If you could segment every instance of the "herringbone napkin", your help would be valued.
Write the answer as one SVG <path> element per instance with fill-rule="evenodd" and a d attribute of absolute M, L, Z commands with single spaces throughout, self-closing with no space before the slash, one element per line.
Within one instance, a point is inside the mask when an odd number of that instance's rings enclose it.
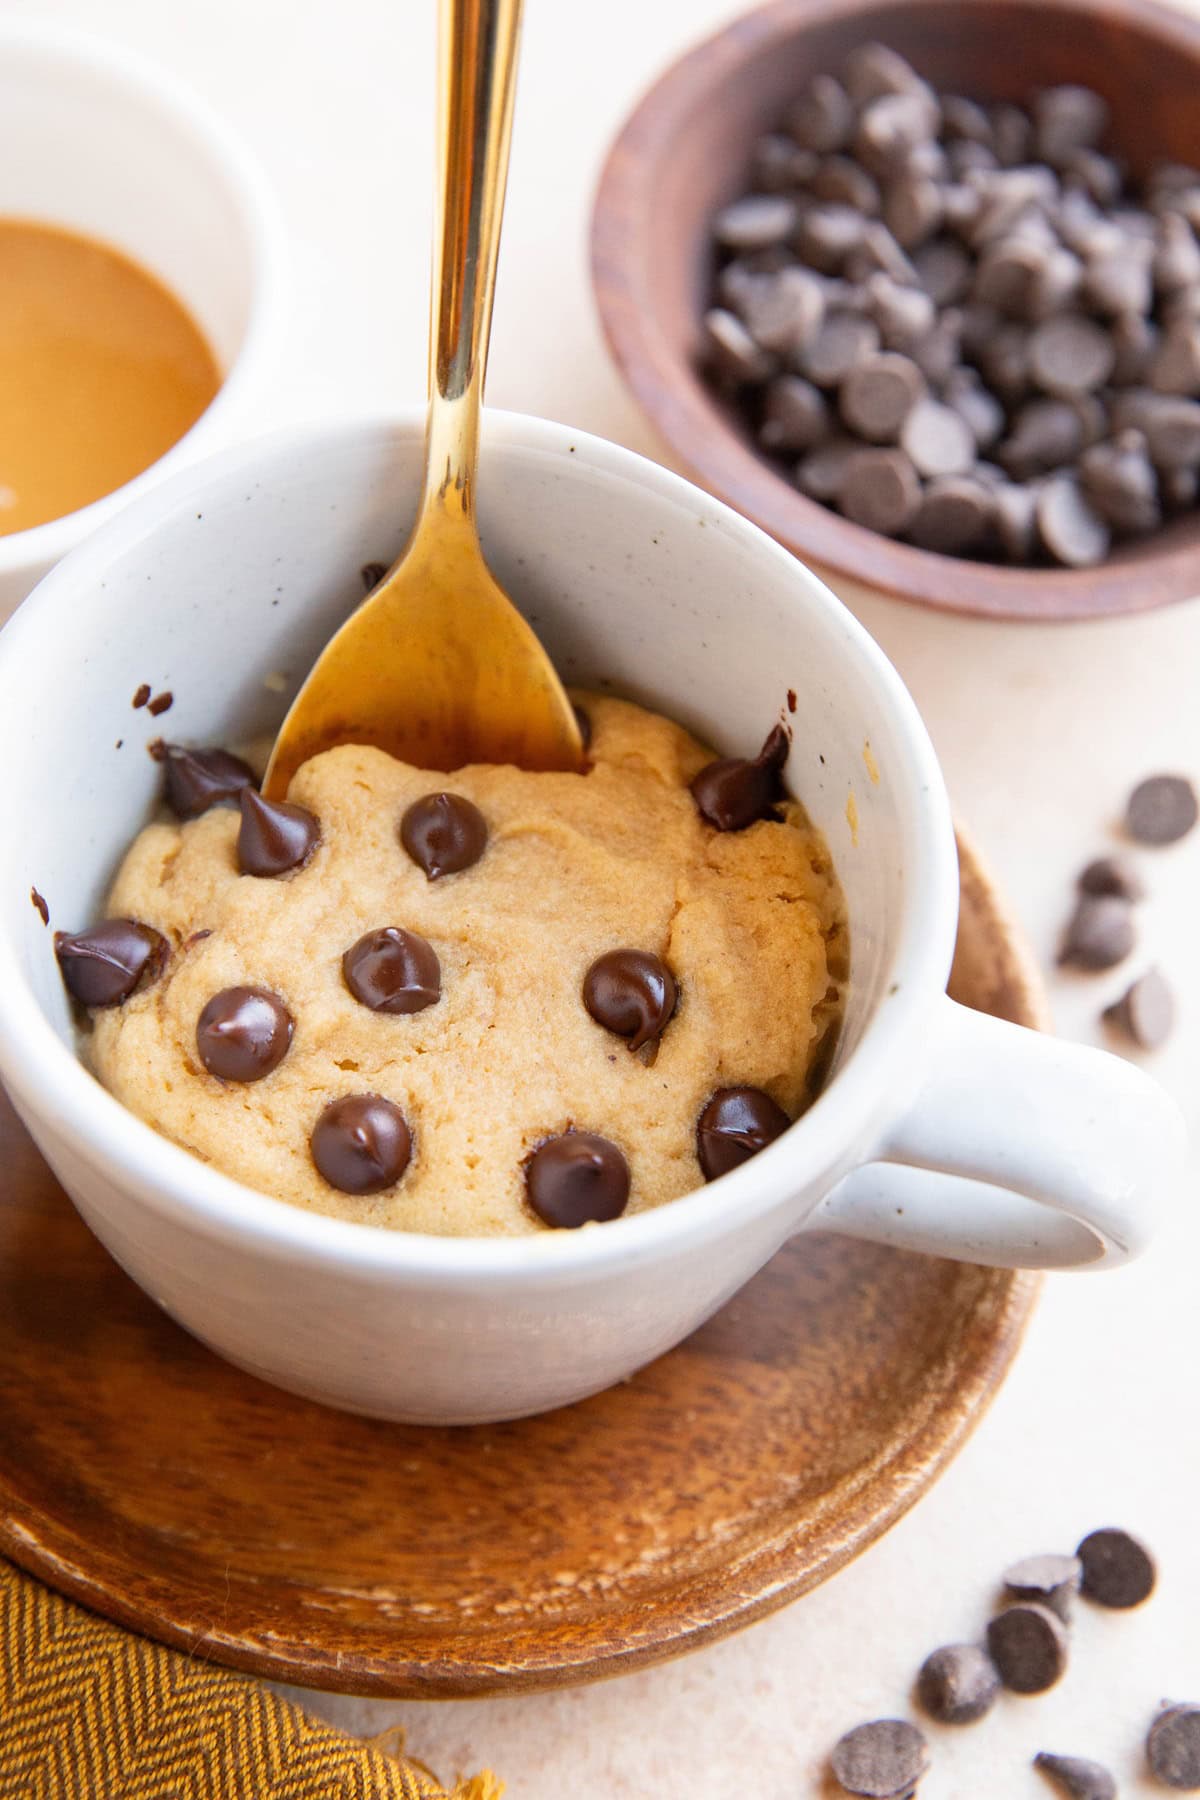
<path fill-rule="evenodd" d="M 450 1792 L 417 1763 L 383 1754 L 312 1718 L 250 1680 L 131 1635 L 57 1595 L 0 1560 L 0 1800 L 499 1800 L 503 1785 L 486 1773 L 462 1782 Z"/>

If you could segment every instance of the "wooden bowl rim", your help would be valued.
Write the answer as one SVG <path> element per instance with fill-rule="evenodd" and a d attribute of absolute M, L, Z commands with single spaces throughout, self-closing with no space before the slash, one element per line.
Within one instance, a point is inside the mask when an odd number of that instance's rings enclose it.
<path fill-rule="evenodd" d="M 958 615 L 1030 622 L 1085 621 L 1154 609 L 1200 596 L 1200 546 L 1125 547 L 1097 569 L 1015 569 L 924 551 L 862 528 L 800 493 L 752 448 L 729 421 L 717 400 L 664 334 L 651 299 L 654 282 L 650 260 L 656 184 L 644 175 L 670 146 L 678 125 L 710 97 L 750 56 L 794 38 L 813 25 L 862 16 L 886 37 L 885 16 L 946 0 L 770 0 L 695 45 L 666 69 L 639 101 L 609 148 L 596 190 L 590 237 L 591 276 L 600 322 L 613 359 L 641 408 L 688 476 L 756 523 L 796 556 L 883 594 Z M 1088 16 L 1153 36 L 1200 68 L 1200 19 L 1149 0 L 1007 0 L 1044 24 L 1056 13 Z M 961 5 L 983 7 L 992 0 L 959 0 Z"/>

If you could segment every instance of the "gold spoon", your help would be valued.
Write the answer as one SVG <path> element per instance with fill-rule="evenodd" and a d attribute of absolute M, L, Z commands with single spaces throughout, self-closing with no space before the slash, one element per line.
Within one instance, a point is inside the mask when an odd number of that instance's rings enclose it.
<path fill-rule="evenodd" d="M 313 754 L 345 742 L 375 745 L 419 767 L 448 770 L 473 762 L 512 763 L 528 769 L 578 770 L 584 757 L 579 727 L 565 692 L 539 640 L 488 571 L 474 519 L 479 425 L 509 150 L 521 0 L 441 0 L 439 42 L 439 179 L 431 310 L 430 387 L 424 489 L 417 521 L 400 559 L 325 647 L 284 719 L 262 786 L 267 798 L 283 799 L 294 771 Z"/>

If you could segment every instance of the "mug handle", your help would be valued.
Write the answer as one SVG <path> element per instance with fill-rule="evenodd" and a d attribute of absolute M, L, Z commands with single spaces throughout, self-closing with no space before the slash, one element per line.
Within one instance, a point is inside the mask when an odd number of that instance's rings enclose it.
<path fill-rule="evenodd" d="M 1184 1156 L 1185 1124 L 1173 1098 L 1134 1065 L 1116 1056 L 988 1016 L 940 997 L 928 1072 L 911 1106 L 889 1129 L 870 1161 L 843 1178 L 809 1220 L 809 1225 L 899 1247 L 991 1266 L 1049 1269 L 1117 1267 L 1146 1248 L 1172 1195 Z"/>

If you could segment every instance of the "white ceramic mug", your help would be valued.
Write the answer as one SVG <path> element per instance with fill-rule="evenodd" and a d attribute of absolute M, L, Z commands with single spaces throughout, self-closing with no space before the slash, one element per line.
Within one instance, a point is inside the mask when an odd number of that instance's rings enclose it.
<path fill-rule="evenodd" d="M 273 199 L 248 151 L 216 113 L 147 59 L 88 35 L 27 20 L 0 22 L 0 214 L 64 227 L 111 244 L 151 271 L 188 307 L 214 351 L 223 382 L 215 398 L 189 431 L 148 469 L 109 495 L 73 513 L 27 530 L 0 536 L 0 622 L 20 602 L 45 571 L 77 542 L 161 476 L 223 443 L 257 389 L 282 320 L 281 235 Z"/>
<path fill-rule="evenodd" d="M 338 1406 L 408 1421 L 454 1423 L 516 1417 L 574 1400 L 614 1382 L 678 1342 L 734 1293 L 792 1234 L 813 1225 L 981 1262 L 1047 1267 L 1116 1264 L 1145 1245 L 1180 1161 L 1183 1125 L 1171 1100 L 1130 1064 L 959 1009 L 944 996 L 956 931 L 957 869 L 949 806 L 930 743 L 901 681 L 854 619 L 816 579 L 760 531 L 679 478 L 624 450 L 547 422 L 493 414 L 486 422 L 480 483 L 483 538 L 498 577 L 519 600 L 570 682 L 605 685 L 659 708 L 726 752 L 753 750 L 793 688 L 797 697 L 788 780 L 830 842 L 850 909 L 853 978 L 837 1070 L 810 1112 L 750 1163 L 662 1208 L 592 1228 L 505 1240 L 421 1237 L 316 1216 L 244 1188 L 160 1137 L 120 1107 L 80 1065 L 50 935 L 30 901 L 31 884 L 48 900 L 54 926 L 79 929 L 97 915 L 116 860 L 155 804 L 161 772 L 142 747 L 161 722 L 179 740 L 226 744 L 272 729 L 313 657 L 361 593 L 359 565 L 397 552 L 416 503 L 423 423 L 316 428 L 227 453 L 145 496 L 54 570 L 0 637 L 0 836 L 7 858 L 0 916 L 0 1075 L 61 1182 L 110 1252 L 172 1316 L 231 1360 L 275 1383 Z M 165 721 L 129 709 L 141 682 L 176 695 Z"/>

